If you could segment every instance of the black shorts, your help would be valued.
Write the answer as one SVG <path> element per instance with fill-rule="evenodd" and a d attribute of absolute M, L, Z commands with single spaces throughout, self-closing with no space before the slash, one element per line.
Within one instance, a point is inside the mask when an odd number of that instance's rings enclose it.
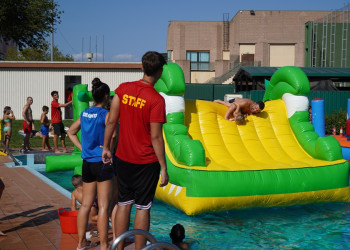
<path fill-rule="evenodd" d="M 146 164 L 135 164 L 126 162 L 121 160 L 117 158 L 116 168 L 117 170 L 118 192 L 118 205 L 123 206 L 135 203 L 135 207 L 138 209 L 149 209 L 151 208 L 155 193 L 160 174 L 160 166 L 159 162 L 157 162 Z"/>
<path fill-rule="evenodd" d="M 104 165 L 102 161 L 100 162 L 88 162 L 85 160 L 83 160 L 82 171 L 82 178 L 83 182 L 90 183 L 95 181 L 100 182 L 101 182 L 112 179 L 114 175 L 114 166 L 112 165 Z"/>
<path fill-rule="evenodd" d="M 67 132 L 65 132 L 63 123 L 62 122 L 60 123 L 56 123 L 52 124 L 54 130 L 54 134 L 57 135 L 63 135 Z"/>

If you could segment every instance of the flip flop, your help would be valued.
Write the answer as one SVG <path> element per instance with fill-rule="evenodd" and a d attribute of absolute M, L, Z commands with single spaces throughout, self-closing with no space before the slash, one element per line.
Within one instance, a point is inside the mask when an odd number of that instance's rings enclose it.
<path fill-rule="evenodd" d="M 91 239 L 92 236 L 90 232 L 86 232 L 86 236 L 85 236 L 87 240 Z"/>

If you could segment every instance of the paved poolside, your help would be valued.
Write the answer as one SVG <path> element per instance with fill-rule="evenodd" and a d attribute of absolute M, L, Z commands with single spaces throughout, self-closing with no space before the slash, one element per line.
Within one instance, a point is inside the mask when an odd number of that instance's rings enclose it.
<path fill-rule="evenodd" d="M 24 168 L 23 167 L 9 168 L 3 164 L 12 160 L 5 156 L 0 156 L 0 174 L 5 184 L 5 189 L 2 197 L 0 201 L 0 230 L 8 235 L 5 237 L 0 237 L 0 250 L 11 249 L 76 249 L 77 243 L 77 234 L 65 234 L 61 232 L 60 224 L 57 211 L 58 208 L 66 207 L 70 207 L 70 200 Z"/>
<path fill-rule="evenodd" d="M 13 161 L 7 156 L 0 156 L 0 176 L 5 184 L 5 189 L 0 200 L 0 231 L 6 233 L 7 237 L 0 237 L 0 250 L 29 249 L 63 249 L 65 250 L 76 249 L 78 240 L 77 234 L 68 234 L 62 233 L 59 219 L 57 211 L 58 208 L 70 208 L 70 199 L 55 189 L 23 167 L 8 167 L 4 164 Z M 131 250 L 135 249 L 133 243 L 125 247 L 126 250 Z M 40 150 L 32 152 L 35 154 L 41 154 Z M 99 247 L 94 248 L 99 250 Z"/>

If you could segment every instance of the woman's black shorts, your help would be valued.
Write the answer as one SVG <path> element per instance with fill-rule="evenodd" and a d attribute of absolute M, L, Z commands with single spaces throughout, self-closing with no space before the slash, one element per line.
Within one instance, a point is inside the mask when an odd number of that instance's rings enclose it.
<path fill-rule="evenodd" d="M 135 207 L 138 209 L 149 209 L 151 208 L 160 174 L 160 166 L 159 162 L 157 162 L 146 164 L 135 164 L 126 162 L 121 160 L 118 157 L 116 167 L 117 171 L 118 191 L 118 205 L 122 206 L 131 204 L 135 203 Z"/>
<path fill-rule="evenodd" d="M 95 181 L 100 182 L 101 182 L 112 179 L 114 175 L 114 165 L 107 165 L 102 163 L 104 162 L 88 162 L 85 160 L 83 160 L 82 171 L 82 178 L 83 182 L 90 183 Z"/>

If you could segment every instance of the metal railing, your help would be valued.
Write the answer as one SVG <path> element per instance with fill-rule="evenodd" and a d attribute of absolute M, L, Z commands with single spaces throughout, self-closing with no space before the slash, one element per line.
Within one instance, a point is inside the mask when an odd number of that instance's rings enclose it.
<path fill-rule="evenodd" d="M 13 161 L 15 164 L 15 166 L 19 166 L 20 164 L 12 154 L 8 148 L 7 148 L 5 144 L 1 139 L 0 142 L 3 146 L 5 149 L 7 153 Z"/>
<path fill-rule="evenodd" d="M 123 233 L 116 238 L 111 246 L 110 250 L 115 250 L 120 243 L 121 242 L 128 237 L 134 235 L 143 235 L 151 244 L 148 245 L 141 249 L 145 250 L 149 250 L 159 248 L 161 247 L 166 249 L 173 250 L 180 250 L 178 247 L 170 243 L 166 242 L 157 242 L 155 237 L 147 231 L 139 229 L 133 229 L 135 230 L 130 230 Z"/>
<path fill-rule="evenodd" d="M 231 77 L 233 77 L 238 71 L 242 65 L 240 63 L 238 64 L 237 64 L 233 67 L 230 69 L 225 73 L 218 77 L 214 77 L 208 80 L 207 83 L 220 83 L 224 82 Z"/>

